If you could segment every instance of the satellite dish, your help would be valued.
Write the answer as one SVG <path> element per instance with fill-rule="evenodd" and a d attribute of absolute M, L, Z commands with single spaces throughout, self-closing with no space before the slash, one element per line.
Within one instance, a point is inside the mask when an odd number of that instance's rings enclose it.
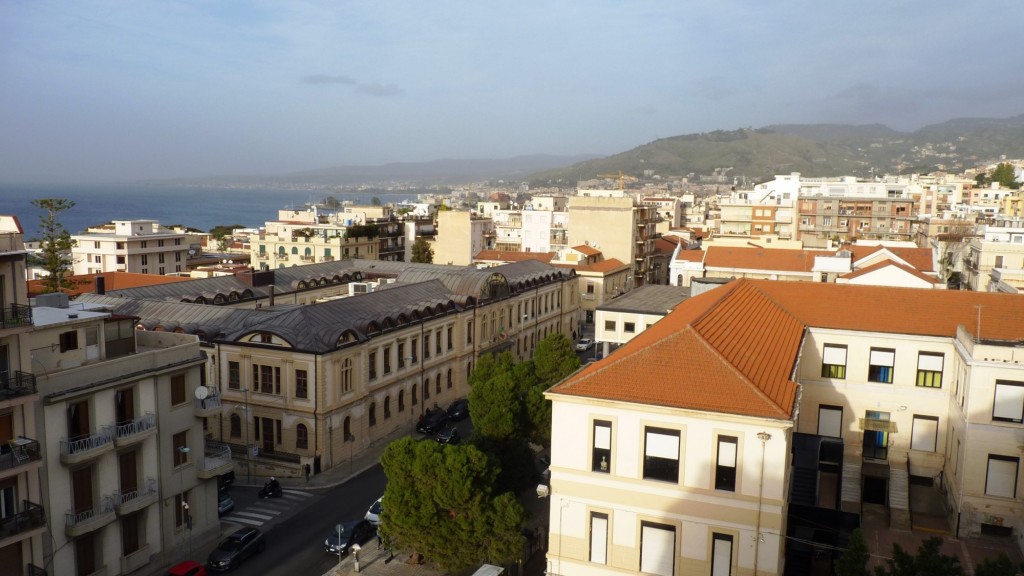
<path fill-rule="evenodd" d="M 190 255 L 191 256 L 196 254 L 196 250 L 195 249 L 192 249 L 188 250 L 188 255 Z"/>
<path fill-rule="evenodd" d="M 209 394 L 209 389 L 204 386 L 198 386 L 195 390 L 194 394 L 197 399 L 202 400 L 207 398 Z"/>

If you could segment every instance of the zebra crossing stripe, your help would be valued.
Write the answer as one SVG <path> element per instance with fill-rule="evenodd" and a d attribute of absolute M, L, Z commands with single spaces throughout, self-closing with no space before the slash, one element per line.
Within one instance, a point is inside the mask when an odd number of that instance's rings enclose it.
<path fill-rule="evenodd" d="M 273 512 L 268 515 L 251 512 L 247 510 L 235 512 L 230 516 L 236 516 L 251 517 L 260 519 L 265 520 L 270 520 L 279 513 L 277 512 Z"/>
<path fill-rule="evenodd" d="M 232 516 L 229 516 L 224 518 L 225 521 L 238 524 L 244 524 L 257 527 L 261 526 L 265 523 L 262 521 L 253 520 L 244 518 L 240 518 Z"/>

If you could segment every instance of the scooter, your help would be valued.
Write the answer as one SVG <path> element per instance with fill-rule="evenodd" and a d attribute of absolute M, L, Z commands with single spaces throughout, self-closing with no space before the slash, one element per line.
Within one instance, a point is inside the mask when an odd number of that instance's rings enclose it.
<path fill-rule="evenodd" d="M 272 488 L 268 484 L 259 490 L 258 497 L 262 499 L 263 498 L 274 498 L 283 496 L 283 490 L 280 485 Z"/>

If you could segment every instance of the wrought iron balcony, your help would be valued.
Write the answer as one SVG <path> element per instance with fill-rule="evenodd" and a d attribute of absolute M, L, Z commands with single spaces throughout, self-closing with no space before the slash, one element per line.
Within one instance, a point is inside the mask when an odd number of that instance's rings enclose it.
<path fill-rule="evenodd" d="M 46 515 L 43 507 L 27 500 L 22 500 L 22 511 L 7 517 L 0 519 L 0 542 L 24 533 L 34 529 L 46 526 Z"/>
<path fill-rule="evenodd" d="M 0 401 L 7 400 L 18 397 L 37 393 L 36 384 L 36 378 L 34 374 L 20 371 L 7 371 L 0 374 Z"/>
<path fill-rule="evenodd" d="M 221 443 L 207 441 L 204 446 L 204 457 L 200 465 L 197 469 L 197 475 L 201 478 L 208 479 L 230 471 L 233 467 L 232 453 L 229 445 Z"/>
<path fill-rule="evenodd" d="M 5 308 L 0 315 L 0 329 L 23 327 L 32 325 L 32 311 L 30 306 L 19 304 L 10 304 Z"/>
<path fill-rule="evenodd" d="M 19 436 L 9 441 L 7 445 L 0 446 L 0 479 L 18 473 L 20 468 L 41 460 L 41 453 L 39 441 Z"/>
<path fill-rule="evenodd" d="M 118 491 L 113 494 L 114 504 L 117 514 L 122 516 L 133 513 L 157 502 L 158 498 L 157 489 L 157 483 L 155 478 L 147 478 L 144 486 L 133 490 L 123 491 Z"/>
<path fill-rule="evenodd" d="M 194 398 L 194 404 L 195 414 L 200 417 L 216 415 L 221 411 L 222 403 L 219 393 L 216 388 L 210 388 L 210 394 L 204 399 Z"/>
<path fill-rule="evenodd" d="M 99 431 L 70 439 L 60 439 L 60 449 L 61 461 L 65 464 L 76 464 L 97 456 L 113 449 L 114 426 L 103 426 Z"/>
<path fill-rule="evenodd" d="M 115 426 L 115 444 L 120 448 L 137 443 L 156 433 L 156 423 L 155 414 L 151 412 L 147 412 L 144 416 L 127 422 L 119 423 Z"/>
<path fill-rule="evenodd" d="M 96 530 L 110 523 L 116 518 L 114 510 L 114 499 L 110 496 L 103 496 L 100 504 L 83 511 L 75 513 L 70 511 L 66 513 L 66 519 L 65 532 L 68 537 L 74 538 Z"/>

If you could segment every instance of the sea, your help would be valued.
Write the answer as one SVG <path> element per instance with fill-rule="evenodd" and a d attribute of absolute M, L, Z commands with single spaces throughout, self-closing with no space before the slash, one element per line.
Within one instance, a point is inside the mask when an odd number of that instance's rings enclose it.
<path fill-rule="evenodd" d="M 75 206 L 59 215 L 60 223 L 72 234 L 83 232 L 86 228 L 118 220 L 145 219 L 158 221 L 165 226 L 178 224 L 206 231 L 220 225 L 239 225 L 250 228 L 256 228 L 278 218 L 278 210 L 299 208 L 330 196 L 342 202 L 368 205 L 375 195 L 385 202 L 415 201 L 415 195 L 346 192 L 298 189 L 180 186 L 148 184 L 84 185 L 18 185 L 0 184 L 0 214 L 17 216 L 24 230 L 26 241 L 38 238 L 39 222 L 44 212 L 31 204 L 32 199 L 61 198 L 72 200 Z"/>

